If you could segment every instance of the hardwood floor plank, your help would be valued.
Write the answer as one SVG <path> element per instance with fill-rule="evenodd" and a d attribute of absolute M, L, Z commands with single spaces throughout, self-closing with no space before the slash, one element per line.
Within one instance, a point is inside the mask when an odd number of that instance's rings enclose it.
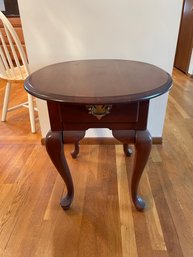
<path fill-rule="evenodd" d="M 122 245 L 123 257 L 131 256 L 136 257 L 138 257 L 136 241 L 135 230 L 133 218 L 132 213 L 132 206 L 131 199 L 129 194 L 128 181 L 127 173 L 125 165 L 125 156 L 124 158 L 122 146 L 117 145 L 116 148 L 116 158 L 117 172 L 118 194 L 119 198 L 120 220 L 120 224 L 122 241 Z"/>
<path fill-rule="evenodd" d="M 141 184 L 141 189 L 142 195 L 146 195 L 144 194 L 148 192 L 148 199 L 146 196 L 146 201 L 148 205 L 144 213 L 145 215 L 147 225 L 147 229 L 149 233 L 149 238 L 150 236 L 152 250 L 159 251 L 167 251 L 164 239 L 163 233 L 160 222 L 153 196 L 149 180 L 147 173 L 145 173 L 143 177 L 144 178 Z"/>
<path fill-rule="evenodd" d="M 177 196 L 173 187 L 172 182 L 169 183 L 170 179 L 167 176 L 167 171 L 163 176 L 162 173 L 159 173 L 160 180 L 162 187 L 163 188 L 164 188 L 163 192 L 165 196 L 165 198 L 168 204 L 173 221 L 175 225 L 177 234 L 179 239 L 179 243 L 181 247 L 183 254 L 183 256 L 187 257 L 193 255 L 193 244 L 192 246 L 193 238 L 191 229 L 189 226 L 189 218 L 187 221 L 184 215 L 184 212 L 178 200 Z M 166 184 L 167 182 L 167 187 L 165 186 Z"/>
<path fill-rule="evenodd" d="M 83 218 L 81 224 L 81 232 L 79 246 L 81 250 L 77 256 L 113 256 L 120 257 L 122 256 L 121 245 L 121 239 L 120 230 L 117 231 L 117 226 L 119 223 L 119 218 L 117 190 L 116 186 L 111 188 L 111 184 L 117 184 L 116 177 L 116 169 L 115 160 L 112 159 L 115 153 L 112 146 L 94 146 L 99 149 L 98 152 L 98 156 L 94 158 L 96 165 L 94 170 L 92 167 L 92 174 L 89 170 L 87 181 L 85 198 L 85 202 L 83 212 Z M 97 163 L 98 157 L 102 162 Z"/>
<path fill-rule="evenodd" d="M 42 159 L 43 161 L 36 163 L 38 156 L 43 153 L 42 150 L 44 150 L 36 146 L 30 157 L 26 162 L 26 164 L 21 171 L 16 184 L 17 188 L 18 194 L 14 194 L 17 200 L 17 195 L 24 195 L 23 201 L 19 200 L 19 208 L 15 208 L 16 216 L 13 211 L 10 215 L 13 215 L 15 219 L 14 229 L 8 242 L 4 249 L 8 257 L 14 252 L 18 257 L 23 254 L 27 256 L 30 255 L 29 253 L 34 251 L 34 243 L 36 244 L 38 240 L 38 230 L 40 226 L 41 222 L 41 216 L 43 216 L 42 210 L 44 210 L 47 201 L 45 197 L 50 198 L 44 194 L 44 198 L 40 196 L 44 193 L 44 188 L 49 186 L 49 183 L 46 184 L 46 178 L 49 174 L 49 178 L 52 179 L 52 175 L 48 173 L 49 169 L 49 166 L 47 166 L 47 173 L 44 173 L 44 168 L 47 161 L 43 157 Z"/>
<path fill-rule="evenodd" d="M 167 185 L 165 184 L 163 189 L 161 184 L 160 183 L 159 174 L 160 170 L 164 170 L 161 164 L 159 164 L 151 163 L 149 171 L 149 179 L 157 210 L 162 228 L 165 243 L 167 248 L 168 256 L 171 257 L 185 257 L 183 254 L 178 236 L 176 232 L 176 227 L 171 215 L 170 210 L 163 191 L 166 187 Z"/>
<path fill-rule="evenodd" d="M 176 108 L 176 109 L 182 117 L 184 119 L 189 119 L 190 117 L 186 111 L 179 105 L 181 104 L 177 104 L 179 103 L 174 99 L 174 96 L 173 98 L 171 94 L 169 97 L 169 101 L 171 102 L 172 106 L 172 108 Z"/>

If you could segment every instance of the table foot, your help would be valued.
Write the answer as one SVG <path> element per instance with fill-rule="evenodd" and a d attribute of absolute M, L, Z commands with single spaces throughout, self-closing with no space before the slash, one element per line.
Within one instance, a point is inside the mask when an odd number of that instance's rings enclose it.
<path fill-rule="evenodd" d="M 134 200 L 134 204 L 135 206 L 138 211 L 143 211 L 145 207 L 145 201 L 144 201 L 142 197 L 141 199 L 141 197 L 137 195 Z"/>
<path fill-rule="evenodd" d="M 74 188 L 72 179 L 68 165 L 66 159 L 64 155 L 63 134 L 63 131 L 49 131 L 46 137 L 46 149 L 53 163 L 57 170 L 60 174 L 64 181 L 67 189 L 67 193 L 65 197 L 61 200 L 61 205 L 64 210 L 68 209 L 70 206 L 72 202 L 74 195 Z"/>
<path fill-rule="evenodd" d="M 131 183 L 131 189 L 132 199 L 135 206 L 137 210 L 142 211 L 145 207 L 145 203 L 143 199 L 138 195 L 138 187 L 140 180 L 142 174 L 148 159 L 151 150 L 152 140 L 151 136 L 148 130 L 144 130 L 146 131 L 136 131 L 135 140 L 135 157 L 134 166 Z"/>
<path fill-rule="evenodd" d="M 123 150 L 125 154 L 125 156 L 130 157 L 132 155 L 132 151 L 128 144 L 123 144 Z"/>
<path fill-rule="evenodd" d="M 73 159 L 76 159 L 79 153 L 79 148 L 80 150 L 79 143 L 80 142 L 78 142 L 74 144 L 74 148 L 75 147 L 73 152 L 71 152 L 71 155 Z"/>
<path fill-rule="evenodd" d="M 68 210 L 70 207 L 73 199 L 71 196 L 70 198 L 68 194 L 66 197 L 62 198 L 62 200 L 60 202 L 61 207 L 65 210 Z"/>

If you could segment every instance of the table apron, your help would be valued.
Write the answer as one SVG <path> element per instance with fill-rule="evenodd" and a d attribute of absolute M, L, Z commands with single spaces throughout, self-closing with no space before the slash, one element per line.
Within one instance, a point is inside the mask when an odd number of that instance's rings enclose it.
<path fill-rule="evenodd" d="M 79 104 L 77 105 L 63 103 L 57 102 L 47 101 L 48 108 L 51 127 L 51 131 L 74 130 L 86 130 L 90 128 L 108 128 L 112 130 L 145 130 L 147 126 L 147 122 L 149 102 L 148 100 L 144 101 L 131 103 L 117 104 L 112 104 L 110 109 L 108 113 L 98 119 L 97 115 L 89 113 L 88 105 Z"/>

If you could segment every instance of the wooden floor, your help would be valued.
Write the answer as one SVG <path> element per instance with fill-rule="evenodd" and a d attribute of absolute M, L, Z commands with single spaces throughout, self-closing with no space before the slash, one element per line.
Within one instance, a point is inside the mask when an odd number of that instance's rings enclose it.
<path fill-rule="evenodd" d="M 8 121 L 0 124 L 0 257 L 130 257 L 193 257 L 193 81 L 175 69 L 173 76 L 174 85 L 169 98 L 166 121 L 164 130 L 163 145 L 154 145 L 140 185 L 140 191 L 147 203 L 147 208 L 143 213 L 137 212 L 132 205 L 129 192 L 129 181 L 131 177 L 131 168 L 133 164 L 133 156 L 125 159 L 121 145 L 81 145 L 81 153 L 76 161 L 69 156 L 73 146 L 66 146 L 66 151 L 75 186 L 75 198 L 71 209 L 65 212 L 60 208 L 59 201 L 65 190 L 64 185 L 48 157 L 44 148 L 40 143 L 40 133 L 31 135 L 27 110 L 8 114 Z M 16 98 L 22 99 L 24 95 L 22 87 L 14 85 L 16 92 L 11 99 L 13 103 Z M 0 103 L 2 103 L 3 93 L 3 83 L 0 83 Z"/>

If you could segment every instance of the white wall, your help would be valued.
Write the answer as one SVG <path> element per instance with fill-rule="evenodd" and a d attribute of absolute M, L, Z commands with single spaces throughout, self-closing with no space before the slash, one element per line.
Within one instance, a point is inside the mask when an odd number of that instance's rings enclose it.
<path fill-rule="evenodd" d="M 1 11 L 5 11 L 5 9 L 4 0 L 0 0 L 0 9 Z"/>
<path fill-rule="evenodd" d="M 104 58 L 118 58 L 138 60 L 154 64 L 166 70 L 171 74 L 173 64 L 182 5 L 182 0 L 140 0 L 136 1 L 128 0 L 98 0 L 94 1 L 86 0 L 18 0 L 29 59 L 32 71 L 44 66 L 52 63 L 75 59 Z M 167 94 L 151 101 L 148 127 L 153 137 L 161 137 L 167 100 Z M 46 107 L 45 103 L 38 101 L 42 131 L 44 137 L 49 127 Z M 104 134 L 104 131 L 92 130 L 89 136 L 110 136 L 110 134 Z"/>

